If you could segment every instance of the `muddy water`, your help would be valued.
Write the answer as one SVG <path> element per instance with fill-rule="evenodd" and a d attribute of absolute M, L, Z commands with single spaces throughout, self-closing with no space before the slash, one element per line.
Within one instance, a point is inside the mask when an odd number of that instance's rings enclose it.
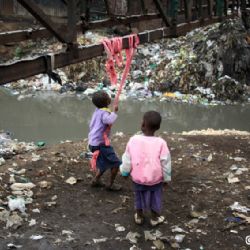
<path fill-rule="evenodd" d="M 17 96 L 13 96 L 0 89 L 0 129 L 6 130 L 12 132 L 14 137 L 20 140 L 31 141 L 38 141 L 42 140 L 48 143 L 56 143 L 62 140 L 70 139 L 71 140 L 79 140 L 87 137 L 88 129 L 88 125 L 94 108 L 89 100 L 74 96 L 64 96 L 59 94 L 49 93 L 37 93 L 35 97 L 29 97 L 21 100 L 17 100 Z M 198 105 L 178 104 L 155 101 L 146 101 L 142 102 L 134 101 L 121 102 L 119 113 L 119 117 L 113 129 L 114 132 L 119 131 L 126 133 L 133 133 L 139 130 L 142 114 L 148 110 L 157 110 L 163 115 L 162 131 L 177 132 L 198 129 L 214 128 L 215 129 L 234 129 L 250 131 L 250 105 L 236 105 L 207 107 Z"/>

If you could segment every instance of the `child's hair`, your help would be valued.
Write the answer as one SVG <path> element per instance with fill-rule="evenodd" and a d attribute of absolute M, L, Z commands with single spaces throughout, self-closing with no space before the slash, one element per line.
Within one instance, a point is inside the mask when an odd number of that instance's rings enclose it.
<path fill-rule="evenodd" d="M 155 131 L 159 129 L 161 124 L 162 119 L 160 113 L 159 113 L 155 111 L 149 111 L 145 113 L 143 117 L 144 122 L 147 128 L 152 131 Z"/>
<path fill-rule="evenodd" d="M 98 108 L 103 108 L 108 106 L 111 102 L 111 100 L 108 94 L 104 91 L 98 91 L 94 93 L 92 99 L 92 103 Z"/>

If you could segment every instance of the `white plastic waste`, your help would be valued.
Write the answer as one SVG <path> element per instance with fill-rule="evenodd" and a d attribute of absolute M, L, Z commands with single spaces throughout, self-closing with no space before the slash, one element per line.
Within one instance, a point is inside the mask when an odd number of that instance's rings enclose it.
<path fill-rule="evenodd" d="M 12 199 L 13 198 L 9 198 L 8 205 L 11 211 L 18 210 L 22 213 L 24 213 L 26 208 L 25 207 L 25 202 L 24 198 L 20 197 L 19 197 Z"/>
<path fill-rule="evenodd" d="M 250 212 L 250 208 L 249 208 L 245 206 L 240 205 L 239 202 L 234 202 L 234 204 L 229 207 L 232 209 L 232 210 L 244 213 L 246 213 Z"/>
<path fill-rule="evenodd" d="M 5 162 L 4 158 L 1 157 L 0 160 L 0 166 L 4 164 L 5 164 Z"/>
<path fill-rule="evenodd" d="M 30 239 L 35 240 L 39 240 L 44 238 L 44 236 L 40 235 L 34 235 L 30 236 Z"/>

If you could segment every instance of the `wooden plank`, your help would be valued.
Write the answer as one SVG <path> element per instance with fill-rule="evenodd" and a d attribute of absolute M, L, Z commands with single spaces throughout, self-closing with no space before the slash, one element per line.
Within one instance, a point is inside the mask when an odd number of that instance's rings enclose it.
<path fill-rule="evenodd" d="M 0 45 L 2 45 L 31 39 L 44 38 L 52 38 L 53 34 L 46 29 L 44 28 L 39 28 L 41 29 L 32 30 L 32 29 L 16 31 L 0 33 Z M 126 17 L 116 17 L 113 19 L 109 19 L 111 18 L 95 21 L 89 22 L 88 24 L 88 28 L 91 29 L 96 29 L 106 27 L 108 27 L 120 24 L 124 24 L 124 25 L 137 22 L 142 21 L 152 20 L 161 18 L 160 14 L 152 13 L 154 14 L 140 15 L 135 15 Z M 78 22 L 77 27 L 78 32 L 82 32 L 82 24 Z M 63 32 L 65 33 L 65 29 Z"/>
<path fill-rule="evenodd" d="M 9 82 L 15 81 L 20 79 L 25 78 L 38 74 L 47 72 L 46 58 L 50 55 L 44 55 L 46 56 L 41 56 L 27 60 L 22 60 L 17 62 L 5 64 L 0 64 L 0 85 L 3 85 Z M 77 53 L 74 53 L 74 51 L 69 51 L 55 54 L 55 61 L 54 68 L 60 68 L 72 64 L 77 63 L 94 58 L 95 57 L 103 55 L 104 49 L 102 44 L 97 44 L 99 45 L 94 45 L 81 47 L 77 48 Z M 170 37 L 172 33 L 171 27 L 166 27 L 147 32 L 143 32 L 138 34 L 141 44 L 154 41 L 160 39 L 164 37 Z M 184 35 L 188 32 L 195 28 L 200 27 L 200 22 L 198 21 L 177 25 L 176 29 L 177 31 L 177 35 Z M 218 22 L 219 18 L 214 18 L 210 19 L 205 19 L 203 25 L 206 25 Z M 128 48 L 128 38 L 123 36 L 123 48 Z"/>
<path fill-rule="evenodd" d="M 67 32 L 65 32 L 65 27 L 61 27 L 57 24 L 52 21 L 43 11 L 40 7 L 33 2 L 33 0 L 16 0 L 28 11 L 45 27 L 61 42 L 63 43 L 67 43 L 69 41 L 67 36 Z"/>

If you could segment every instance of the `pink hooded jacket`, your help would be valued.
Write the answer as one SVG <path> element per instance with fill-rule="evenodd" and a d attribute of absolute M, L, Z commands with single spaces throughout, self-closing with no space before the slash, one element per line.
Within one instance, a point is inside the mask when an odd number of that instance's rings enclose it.
<path fill-rule="evenodd" d="M 161 182 L 171 181 L 171 159 L 169 150 L 166 143 L 162 138 L 153 136 L 136 135 L 131 137 L 127 145 L 126 150 L 122 158 L 122 164 L 120 167 L 121 174 L 125 176 L 130 173 L 133 181 L 138 184 L 147 185 L 151 186 L 157 184 Z"/>

